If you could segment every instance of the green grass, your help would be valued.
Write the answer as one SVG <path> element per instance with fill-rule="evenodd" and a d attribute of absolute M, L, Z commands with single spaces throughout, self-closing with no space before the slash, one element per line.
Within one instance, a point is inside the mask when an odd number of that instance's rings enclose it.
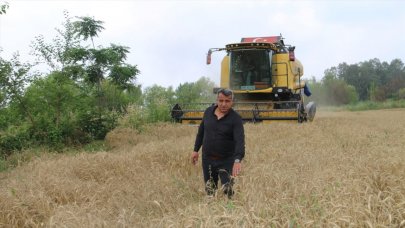
<path fill-rule="evenodd" d="M 338 106 L 320 106 L 319 108 L 320 110 L 329 111 L 348 111 L 346 110 L 353 111 L 360 111 L 371 110 L 388 109 L 401 108 L 405 108 L 405 100 L 403 99 L 401 100 L 387 100 L 382 102 L 370 101 L 364 101 L 353 104 Z"/>
<path fill-rule="evenodd" d="M 96 140 L 88 144 L 84 145 L 83 150 L 89 153 L 93 153 L 101 151 L 105 151 L 109 150 L 108 146 L 107 146 L 105 141 L 103 140 Z"/>
<path fill-rule="evenodd" d="M 7 161 L 2 158 L 0 158 L 0 172 L 6 171 L 8 168 L 8 166 Z"/>
<path fill-rule="evenodd" d="M 374 110 L 381 109 L 386 109 L 401 108 L 405 108 L 405 100 L 386 100 L 388 101 L 381 102 L 367 101 L 363 102 L 359 102 L 355 104 L 345 106 L 346 109 L 352 111 Z"/>

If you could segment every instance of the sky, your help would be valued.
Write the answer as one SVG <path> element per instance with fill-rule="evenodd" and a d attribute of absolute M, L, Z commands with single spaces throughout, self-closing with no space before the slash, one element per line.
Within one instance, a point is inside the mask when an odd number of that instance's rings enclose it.
<path fill-rule="evenodd" d="M 14 53 L 18 52 L 22 61 L 34 61 L 34 57 L 30 55 L 30 45 L 37 35 L 43 35 L 50 43 L 56 34 L 56 28 L 60 28 L 64 20 L 63 10 L 69 11 L 70 16 L 89 16 L 102 21 L 105 28 L 94 41 L 96 46 L 100 45 L 106 47 L 112 43 L 126 46 L 130 48 L 127 60 L 129 64 L 136 65 L 140 71 L 136 82 L 144 88 L 154 85 L 177 87 L 181 83 L 194 82 L 203 76 L 208 77 L 218 85 L 220 80 L 220 63 L 225 52 L 213 53 L 211 65 L 206 65 L 206 54 L 209 48 L 220 48 L 229 43 L 239 42 L 242 37 L 254 37 L 282 35 L 286 44 L 296 45 L 295 54 L 304 66 L 304 80 L 314 77 L 318 80 L 322 79 L 325 70 L 344 62 L 354 64 L 376 58 L 382 61 L 390 62 L 397 57 L 405 62 L 405 1 L 383 0 L 359 0 L 355 1 L 335 0 L 292 1 L 270 0 L 263 1 L 257 0 L 187 0 L 125 0 L 108 1 L 76 0 L 65 1 L 59 0 L 37 1 L 7 0 L 9 8 L 5 15 L 0 15 L 0 56 L 9 60 Z"/>

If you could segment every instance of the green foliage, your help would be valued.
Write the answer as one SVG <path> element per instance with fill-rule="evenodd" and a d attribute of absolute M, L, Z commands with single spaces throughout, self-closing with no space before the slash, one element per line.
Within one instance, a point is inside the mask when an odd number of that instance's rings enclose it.
<path fill-rule="evenodd" d="M 106 144 L 104 140 L 95 140 L 90 143 L 85 145 L 83 148 L 85 151 L 90 153 L 102 151 L 108 150 L 108 146 Z"/>
<path fill-rule="evenodd" d="M 145 89 L 144 94 L 144 104 L 146 112 L 146 119 L 148 123 L 152 123 L 162 121 L 170 121 L 171 119 L 170 114 L 170 110 L 171 106 L 174 102 L 175 93 L 171 87 L 165 88 L 161 86 L 155 85 Z"/>
<path fill-rule="evenodd" d="M 326 88 L 327 93 L 326 91 L 327 101 L 328 101 L 330 105 L 339 105 L 353 103 L 357 101 L 357 95 L 354 87 L 346 84 L 344 81 L 336 79 L 333 80 L 329 81 L 325 81 L 324 84 Z"/>
<path fill-rule="evenodd" d="M 9 5 L 6 1 L 5 3 L 0 4 L 0 15 L 5 14 L 6 14 L 7 9 L 8 11 Z"/>
<path fill-rule="evenodd" d="M 205 77 L 201 77 L 198 81 L 195 82 L 180 84 L 174 92 L 172 87 L 165 88 L 157 85 L 152 86 L 145 89 L 142 97 L 142 101 L 135 103 L 129 107 L 127 115 L 120 122 L 120 126 L 130 127 L 142 131 L 145 124 L 166 121 L 171 121 L 170 111 L 175 103 L 187 103 L 210 102 L 215 102 L 215 95 L 212 91 L 215 86 L 214 82 Z"/>
<path fill-rule="evenodd" d="M 0 158 L 4 158 L 12 154 L 13 152 L 22 150 L 27 144 L 28 141 L 29 143 L 29 134 L 28 130 L 25 126 L 22 126 L 18 127 L 11 127 L 0 133 Z"/>
<path fill-rule="evenodd" d="M 74 137 L 74 132 L 78 131 L 76 114 L 83 108 L 82 105 L 87 105 L 79 102 L 76 98 L 83 97 L 80 88 L 76 85 L 74 81 L 61 72 L 57 72 L 55 71 L 46 77 L 36 80 L 27 89 L 24 99 L 28 107 L 30 107 L 34 122 L 31 126 L 32 135 L 31 136 L 37 143 L 48 145 L 52 147 L 59 148 L 66 144 L 78 144 L 86 141 L 81 134 L 79 138 Z M 83 102 L 84 98 L 80 101 Z"/>
<path fill-rule="evenodd" d="M 24 64 L 19 61 L 19 55 L 15 54 L 11 60 L 9 61 L 0 58 L 0 90 L 2 95 L 2 99 L 0 105 L 1 109 L 0 114 L 5 114 L 0 117 L 0 129 L 4 129 L 10 126 L 19 122 L 25 118 L 23 117 L 27 117 L 31 124 L 34 124 L 34 120 L 31 112 L 29 107 L 24 99 L 25 86 L 35 80 L 35 75 L 30 74 L 29 71 L 32 66 L 29 64 Z M 13 114 L 13 116 L 7 115 L 9 114 Z"/>
<path fill-rule="evenodd" d="M 93 112 L 89 111 L 91 112 L 82 113 L 79 117 L 79 124 L 83 131 L 90 134 L 92 138 L 99 140 L 104 139 L 107 133 L 115 127 L 117 123 L 117 116 L 110 112 L 101 113 L 97 112 Z"/>
<path fill-rule="evenodd" d="M 316 104 L 327 104 L 328 102 L 326 95 L 326 89 L 322 84 L 321 82 L 317 82 L 315 78 L 314 77 L 310 80 L 307 80 L 306 84 L 307 83 L 311 91 L 312 95 L 308 98 L 305 99 L 307 99 L 316 102 Z"/>
<path fill-rule="evenodd" d="M 396 98 L 400 89 L 405 87 L 405 70 L 404 63 L 399 59 L 392 60 L 391 63 L 383 62 L 376 58 L 371 60 L 349 65 L 345 63 L 338 64 L 338 67 L 332 67 L 326 71 L 332 72 L 333 71 L 336 76 L 336 78 L 344 81 L 349 85 L 354 86 L 359 97 L 359 100 L 364 101 L 368 100 L 383 101 L 392 98 Z"/>
<path fill-rule="evenodd" d="M 348 85 L 342 80 L 336 78 L 333 72 L 326 72 L 326 75 L 321 82 L 316 82 L 315 78 L 308 82 L 310 89 L 311 87 L 312 95 L 309 100 L 315 101 L 317 104 L 330 106 L 331 105 L 341 105 L 350 104 L 354 103 L 358 101 L 358 96 L 354 86 Z"/>
<path fill-rule="evenodd" d="M 86 41 L 89 37 L 91 40 L 94 48 L 93 36 L 94 37 L 99 35 L 97 34 L 105 28 L 101 25 L 105 22 L 97 20 L 93 19 L 95 18 L 88 17 L 76 17 L 76 18 L 80 19 L 74 22 L 73 21 L 74 32 L 78 38 L 82 37 Z"/>
<path fill-rule="evenodd" d="M 131 89 L 133 84 L 132 85 L 132 80 L 134 79 L 133 75 L 134 76 L 140 73 L 136 66 L 132 66 L 128 64 L 124 64 L 120 65 L 116 64 L 117 65 L 113 65 L 110 69 L 109 77 L 114 84 L 118 85 L 123 89 Z"/>
<path fill-rule="evenodd" d="M 398 98 L 401 99 L 405 99 L 405 88 L 401 88 L 398 92 Z"/>
<path fill-rule="evenodd" d="M 176 103 L 180 103 L 182 104 L 187 103 L 210 102 L 214 102 L 215 100 L 215 95 L 213 92 L 213 88 L 215 87 L 215 83 L 211 81 L 210 80 L 210 79 L 206 77 L 202 77 L 196 82 L 194 82 L 181 84 L 177 87 L 176 92 Z"/>
<path fill-rule="evenodd" d="M 52 70 L 57 71 L 62 71 L 63 68 L 68 67 L 75 64 L 72 60 L 73 57 L 71 49 L 85 51 L 83 47 L 80 44 L 81 40 L 77 39 L 75 35 L 75 31 L 68 12 L 65 11 L 64 14 L 65 20 L 62 24 L 62 28 L 58 28 L 56 29 L 58 33 L 52 40 L 50 43 L 46 41 L 44 36 L 42 35 L 35 37 L 35 41 L 31 42 L 32 54 L 37 57 L 37 62 L 42 62 L 50 66 Z M 85 58 L 82 53 L 80 53 L 82 57 Z M 81 59 L 83 64 L 83 59 Z M 77 53 L 73 51 L 73 53 Z"/>
<path fill-rule="evenodd" d="M 7 107 L 4 107 L 0 108 L 0 131 L 5 130 L 10 126 L 17 125 L 22 122 L 25 121 L 25 117 L 21 110 L 20 109 L 18 104 L 11 104 Z"/>
<path fill-rule="evenodd" d="M 336 67 L 332 67 L 326 70 L 324 77 L 321 82 L 317 82 L 313 78 L 309 83 L 314 96 L 309 99 L 315 100 L 318 104 L 325 105 L 345 105 L 349 104 L 353 105 L 359 101 L 365 101 L 359 104 L 359 109 L 367 108 L 372 109 L 383 107 L 391 107 L 386 105 L 384 101 L 395 99 L 400 99 L 404 96 L 402 90 L 405 86 L 405 68 L 403 62 L 398 59 L 391 60 L 391 63 L 381 62 L 377 59 L 371 59 L 371 60 L 349 65 L 345 63 L 341 63 Z M 394 102 L 393 106 L 397 106 Z"/>
<path fill-rule="evenodd" d="M 133 86 L 130 90 L 123 90 L 117 85 L 110 81 L 106 80 L 101 85 L 101 91 L 93 91 L 97 95 L 90 100 L 89 101 L 89 105 L 83 106 L 78 118 L 79 120 L 79 124 L 82 130 L 87 133 L 94 139 L 102 140 L 108 132 L 116 127 L 120 118 L 127 113 L 128 106 L 139 101 L 141 94 L 140 87 Z"/>
<path fill-rule="evenodd" d="M 32 44 L 33 52 L 37 59 L 50 67 L 52 71 L 44 74 L 40 77 L 30 74 L 31 64 L 21 64 L 16 55 L 12 60 L 7 61 L 0 58 L 0 110 L 0 132 L 6 132 L 1 134 L 0 147 L 1 153 L 8 157 L 13 150 L 20 150 L 29 145 L 45 145 L 57 150 L 62 150 L 64 146 L 87 144 L 96 139 L 104 139 L 107 133 L 117 125 L 118 119 L 126 113 L 129 105 L 140 101 L 141 93 L 140 87 L 135 84 L 136 77 L 139 73 L 138 67 L 125 62 L 130 49 L 124 46 L 112 44 L 108 47 L 99 46 L 95 49 L 93 39 L 103 29 L 102 22 L 88 17 L 78 17 L 76 21 L 72 22 L 72 18 L 65 11 L 65 20 L 56 37 L 50 43 L 42 36 L 38 36 Z M 93 44 L 92 48 L 82 45 L 83 41 L 90 38 Z M 20 130 L 12 134 L 6 130 L 13 127 Z"/>
<path fill-rule="evenodd" d="M 345 109 L 352 111 L 360 111 L 369 110 L 386 109 L 401 108 L 405 108 L 405 100 L 399 100 L 389 99 L 383 102 L 369 101 L 367 101 L 360 102 L 350 105 L 344 106 Z"/>
<path fill-rule="evenodd" d="M 25 85 L 29 84 L 35 77 L 28 73 L 32 66 L 29 64 L 25 64 L 20 62 L 18 53 L 13 55 L 12 59 L 9 61 L 5 60 L 0 57 L 0 86 L 2 93 L 2 101 L 1 106 L 5 106 L 14 100 L 18 100 L 20 101 L 25 89 Z"/>
<path fill-rule="evenodd" d="M 145 123 L 146 125 L 147 123 L 147 113 L 145 108 L 141 105 L 133 105 L 129 107 L 127 115 L 122 119 L 121 118 L 120 125 L 122 126 L 131 128 L 135 129 L 139 131 L 143 131 Z"/>
<path fill-rule="evenodd" d="M 0 172 L 6 171 L 8 169 L 8 165 L 5 159 L 1 157 L 0 158 Z"/>

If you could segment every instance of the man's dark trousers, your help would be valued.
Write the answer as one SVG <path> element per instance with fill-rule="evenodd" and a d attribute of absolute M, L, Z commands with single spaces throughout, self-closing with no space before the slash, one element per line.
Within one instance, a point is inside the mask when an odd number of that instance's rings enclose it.
<path fill-rule="evenodd" d="M 234 163 L 234 158 L 230 157 L 231 158 L 219 159 L 212 159 L 203 156 L 202 161 L 204 180 L 206 187 L 205 189 L 208 195 L 212 195 L 218 187 L 218 182 L 221 178 L 221 183 L 223 187 L 224 193 L 230 197 L 233 195 L 231 175 L 232 175 L 232 170 Z"/>

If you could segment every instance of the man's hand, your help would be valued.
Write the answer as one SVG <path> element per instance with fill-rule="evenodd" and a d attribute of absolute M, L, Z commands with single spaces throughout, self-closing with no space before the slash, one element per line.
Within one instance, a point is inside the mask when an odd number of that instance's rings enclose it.
<path fill-rule="evenodd" d="M 241 163 L 239 162 L 235 162 L 233 166 L 232 175 L 233 176 L 235 177 L 240 174 L 241 170 Z"/>
<path fill-rule="evenodd" d="M 194 151 L 193 153 L 192 151 L 191 160 L 192 164 L 195 165 L 197 164 L 199 155 L 198 152 Z"/>

